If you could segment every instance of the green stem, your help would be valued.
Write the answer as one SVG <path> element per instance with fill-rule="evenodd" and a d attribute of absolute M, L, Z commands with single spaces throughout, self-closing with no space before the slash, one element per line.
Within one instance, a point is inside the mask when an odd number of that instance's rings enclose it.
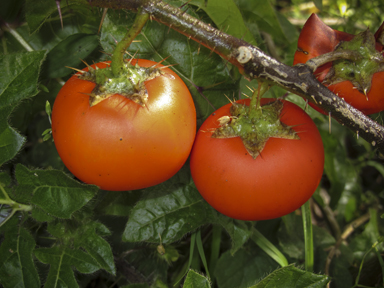
<path fill-rule="evenodd" d="M 205 255 L 202 241 L 201 236 L 201 230 L 198 230 L 197 234 L 196 243 L 200 257 L 201 260 L 203 264 L 206 271 L 207 276 L 209 279 L 211 278 L 208 267 Z"/>
<path fill-rule="evenodd" d="M 3 205 L 8 205 L 12 210 L 12 212 L 7 216 L 5 220 L 0 223 L 0 227 L 6 223 L 17 211 L 28 211 L 32 210 L 32 206 L 18 203 L 9 198 L 8 194 L 6 192 L 1 183 L 0 184 L 0 189 L 5 198 L 1 199 L 0 200 L 0 204 Z"/>
<path fill-rule="evenodd" d="M 16 30 L 12 28 L 7 24 L 6 25 L 6 31 L 8 31 L 23 47 L 29 52 L 35 51 L 34 50 Z"/>
<path fill-rule="evenodd" d="M 305 250 L 305 267 L 306 271 L 312 272 L 313 271 L 314 263 L 314 255 L 313 236 L 313 232 L 312 228 L 311 217 L 310 202 L 308 201 L 301 207 L 302 211 L 302 216 L 304 232 Z"/>
<path fill-rule="evenodd" d="M 260 104 L 262 96 L 267 92 L 269 88 L 269 84 L 267 82 L 263 81 L 258 81 L 258 88 L 254 92 L 251 99 L 249 113 L 251 118 L 257 115 L 260 107 L 262 106 Z"/>
<path fill-rule="evenodd" d="M 274 245 L 263 235 L 257 230 L 253 227 L 253 232 L 251 238 L 259 247 L 273 259 L 282 267 L 288 266 L 288 262 L 286 258 L 275 245 Z"/>
<path fill-rule="evenodd" d="M 121 41 L 117 45 L 112 56 L 112 63 L 111 61 L 112 72 L 115 76 L 119 75 L 123 68 L 124 62 L 124 56 L 125 52 L 132 42 L 137 36 L 139 34 L 149 18 L 149 13 L 143 13 L 140 9 L 134 21 L 133 26 L 129 30 Z"/>
<path fill-rule="evenodd" d="M 212 229 L 212 233 L 211 250 L 210 256 L 209 271 L 211 271 L 211 275 L 212 275 L 211 281 L 215 280 L 214 279 L 214 271 L 219 258 L 221 242 L 222 227 L 217 225 L 213 225 Z"/>

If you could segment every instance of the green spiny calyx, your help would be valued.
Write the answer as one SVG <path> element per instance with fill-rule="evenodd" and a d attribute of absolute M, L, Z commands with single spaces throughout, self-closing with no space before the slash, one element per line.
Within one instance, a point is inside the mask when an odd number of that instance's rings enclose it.
<path fill-rule="evenodd" d="M 368 30 L 367 30 L 357 35 L 350 41 L 341 42 L 335 49 L 335 51 L 354 51 L 358 53 L 359 59 L 353 61 L 344 59 L 334 61 L 332 68 L 324 79 L 324 83 L 331 85 L 347 80 L 349 80 L 358 90 L 365 95 L 370 91 L 373 74 L 377 72 L 384 71 L 384 57 L 380 52 L 376 50 L 376 41 L 374 35 Z"/>
<path fill-rule="evenodd" d="M 155 78 L 164 74 L 161 68 L 155 68 L 156 65 L 149 67 L 139 67 L 137 64 L 132 66 L 131 61 L 126 61 L 122 67 L 120 73 L 116 75 L 112 72 L 112 68 L 108 67 L 103 69 L 95 68 L 88 66 L 88 72 L 84 72 L 79 75 L 79 79 L 91 81 L 97 84 L 90 94 L 90 106 L 94 106 L 102 101 L 115 94 L 119 94 L 144 107 L 148 100 L 148 94 L 144 84 L 144 82 Z"/>
<path fill-rule="evenodd" d="M 231 107 L 230 112 L 231 116 L 225 116 L 219 119 L 221 126 L 214 131 L 211 137 L 218 138 L 227 138 L 240 137 L 248 153 L 255 159 L 262 151 L 269 138 L 300 139 L 296 132 L 290 127 L 280 121 L 280 115 L 283 108 L 283 101 L 278 100 L 263 106 L 253 107 L 235 103 Z"/>

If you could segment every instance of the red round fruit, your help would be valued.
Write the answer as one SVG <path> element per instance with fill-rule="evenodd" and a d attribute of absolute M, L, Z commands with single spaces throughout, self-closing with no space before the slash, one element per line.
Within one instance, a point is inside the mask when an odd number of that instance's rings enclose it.
<path fill-rule="evenodd" d="M 230 116 L 230 104 L 225 105 L 209 116 L 198 131 L 191 154 L 190 165 L 192 177 L 198 190 L 206 201 L 214 208 L 223 214 L 236 219 L 245 220 L 263 220 L 276 218 L 290 213 L 297 209 L 309 199 L 316 189 L 322 177 L 324 162 L 324 151 L 320 133 L 311 118 L 298 106 L 285 100 L 281 116 L 281 121 L 292 128 L 299 134 L 300 140 L 293 140 L 277 138 L 269 138 L 260 155 L 254 160 L 247 152 L 240 137 L 223 139 L 211 138 L 213 130 L 219 127 L 218 119 L 224 116 Z M 262 99 L 262 105 L 277 99 Z M 236 101 L 249 105 L 249 99 Z"/>
<path fill-rule="evenodd" d="M 170 178 L 182 167 L 189 155 L 196 133 L 196 113 L 194 103 L 190 93 L 184 82 L 170 69 L 166 67 L 164 75 L 145 82 L 145 86 L 149 95 L 147 105 L 143 107 L 120 95 L 116 94 L 91 107 L 89 103 L 89 95 L 95 86 L 93 82 L 79 79 L 77 74 L 71 77 L 61 89 L 54 103 L 52 114 L 52 131 L 55 145 L 60 156 L 66 166 L 77 178 L 86 183 L 98 185 L 101 189 L 118 191 L 139 189 L 149 187 L 160 183 Z M 140 59 L 131 63 L 144 67 L 149 67 L 156 64 L 152 61 Z M 108 64 L 102 63 L 96 63 L 93 67 L 105 68 Z M 159 63 L 157 67 L 163 67 Z"/>
<path fill-rule="evenodd" d="M 349 41 L 353 39 L 355 35 L 335 30 L 323 23 L 316 14 L 312 14 L 308 19 L 301 32 L 298 41 L 298 48 L 294 56 L 294 60 L 293 64 L 304 63 L 313 58 L 326 53 L 334 51 L 338 44 L 344 41 Z M 329 85 L 325 84 L 331 91 L 343 99 L 348 103 L 361 111 L 367 115 L 377 113 L 384 110 L 384 95 L 382 92 L 384 89 L 384 72 L 378 72 L 373 75 L 370 91 L 365 95 L 357 90 L 351 82 L 346 80 L 335 84 Z M 325 77 L 332 67 L 332 63 L 327 63 L 317 69 L 314 73 L 319 81 L 323 82 Z M 376 42 L 375 46 L 376 50 L 382 53 L 384 47 L 380 43 Z M 312 107 L 323 114 L 327 114 L 313 103 L 309 103 Z M 377 38 L 383 29 L 382 25 L 374 36 Z"/>

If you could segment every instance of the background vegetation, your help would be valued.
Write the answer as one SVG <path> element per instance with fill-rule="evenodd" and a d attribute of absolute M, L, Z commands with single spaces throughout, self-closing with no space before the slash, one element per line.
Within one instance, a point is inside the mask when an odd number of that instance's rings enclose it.
<path fill-rule="evenodd" d="M 55 1 L 51 0 L 15 0 L 0 2 L 0 183 L 0 284 L 6 287 L 198 287 L 325 287 L 331 279 L 330 287 L 383 287 L 383 236 L 384 167 L 383 157 L 370 144 L 342 126 L 306 106 L 304 100 L 279 88 L 272 88 L 265 97 L 285 97 L 305 108 L 317 124 L 323 138 L 326 155 L 323 179 L 310 204 L 312 214 L 314 249 L 304 246 L 304 230 L 300 210 L 278 219 L 255 222 L 237 221 L 219 214 L 204 201 L 194 186 L 187 163 L 173 178 L 157 186 L 138 191 L 117 192 L 101 191 L 96 187 L 78 182 L 63 165 L 51 139 L 44 141 L 43 132 L 50 128 L 48 102 L 52 105 L 61 86 L 73 73 L 67 66 L 83 69 L 82 59 L 90 63 L 105 60 L 133 22 L 135 14 L 129 11 L 108 10 L 103 22 L 103 9 L 93 8 L 84 0 Z M 181 1 L 167 1 L 200 19 L 239 38 L 244 37 L 280 61 L 291 66 L 300 29 L 311 13 L 316 13 L 333 28 L 355 34 L 369 27 L 375 32 L 384 19 L 384 6 L 381 1 L 339 0 L 322 1 L 282 0 L 191 0 L 186 4 Z M 178 64 L 172 67 L 185 81 L 194 97 L 199 126 L 209 114 L 229 101 L 224 97 L 237 98 L 250 92 L 245 85 L 256 87 L 258 83 L 245 81 L 234 68 L 207 49 L 153 20 L 148 23 L 129 50 L 131 54 L 157 61 L 167 57 L 165 64 Z M 370 116 L 383 125 L 382 113 Z M 305 257 L 314 252 L 313 268 Z M 56 5 L 61 5 L 62 25 Z"/>

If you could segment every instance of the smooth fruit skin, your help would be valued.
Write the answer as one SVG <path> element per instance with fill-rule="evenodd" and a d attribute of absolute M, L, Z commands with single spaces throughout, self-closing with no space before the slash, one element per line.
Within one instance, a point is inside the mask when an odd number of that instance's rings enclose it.
<path fill-rule="evenodd" d="M 145 82 L 149 97 L 146 108 L 136 104 L 120 95 L 116 94 L 90 108 L 88 95 L 96 85 L 92 82 L 78 79 L 76 74 L 69 79 L 60 91 L 55 101 L 52 112 L 52 131 L 55 145 L 60 156 L 65 165 L 77 178 L 86 183 L 96 185 L 105 190 L 119 191 L 141 189 L 158 184 L 172 177 L 183 165 L 188 157 L 192 147 L 196 132 L 196 112 L 193 100 L 188 89 L 182 80 L 171 70 L 166 67 L 164 75 Z M 148 67 L 157 63 L 141 59 L 137 61 L 140 67 Z M 106 68 L 106 63 L 97 63 L 98 68 Z"/>
<path fill-rule="evenodd" d="M 284 107 L 281 113 L 281 122 L 291 126 L 298 134 L 301 140 L 294 140 L 270 138 L 259 156 L 255 160 L 248 154 L 240 138 L 217 139 L 211 137 L 213 129 L 219 127 L 218 119 L 223 116 L 229 116 L 230 104 L 225 105 L 209 116 L 198 131 L 191 154 L 190 163 L 192 177 L 198 190 L 206 201 L 215 209 L 225 215 L 236 219 L 253 221 L 277 218 L 290 213 L 297 209 L 309 199 L 317 188 L 322 176 L 324 164 L 324 151 L 321 137 L 316 126 L 309 116 L 299 106 L 284 100 Z M 276 99 L 262 99 L 261 105 Z M 249 99 L 237 101 L 249 105 Z"/>
<path fill-rule="evenodd" d="M 310 59 L 329 52 L 332 52 L 341 41 L 350 41 L 355 35 L 335 30 L 323 23 L 316 14 L 312 14 L 308 19 L 303 28 L 298 39 L 298 50 L 295 52 L 293 64 L 305 63 Z M 361 111 L 367 115 L 377 113 L 384 110 L 384 72 L 376 72 L 373 77 L 371 89 L 366 96 L 355 88 L 350 81 L 345 81 L 332 85 L 327 86 L 331 91 L 343 99 L 348 103 Z M 314 72 L 318 80 L 322 82 L 333 64 L 329 63 L 322 66 Z M 310 103 L 311 107 L 324 114 L 328 114 L 312 103 Z M 376 51 L 382 51 L 383 46 L 376 42 Z"/>

